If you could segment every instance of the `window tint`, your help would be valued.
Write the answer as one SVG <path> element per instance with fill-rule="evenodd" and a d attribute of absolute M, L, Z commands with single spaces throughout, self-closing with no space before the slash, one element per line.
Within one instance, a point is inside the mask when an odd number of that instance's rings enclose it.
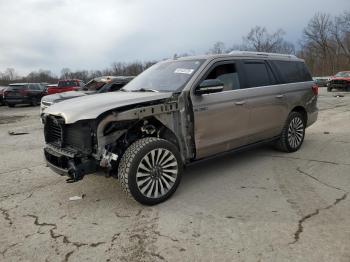
<path fill-rule="evenodd" d="M 205 80 L 212 79 L 217 79 L 224 83 L 224 87 L 223 90 L 226 91 L 231 90 L 240 89 L 240 84 L 238 75 L 235 64 L 233 63 L 229 63 L 231 64 L 224 64 L 216 66 L 209 74 L 206 78 Z"/>
<path fill-rule="evenodd" d="M 311 75 L 303 62 L 293 61 L 273 61 L 274 64 L 277 68 L 282 76 L 283 81 L 284 83 L 301 82 L 308 81 L 312 81 Z"/>
<path fill-rule="evenodd" d="M 269 70 L 266 64 L 262 62 L 245 62 L 244 65 L 247 80 L 249 88 L 254 87 L 265 86 L 274 84 L 271 80 L 271 78 L 269 74 Z"/>
<path fill-rule="evenodd" d="M 7 87 L 7 91 L 12 90 L 22 90 L 27 89 L 27 85 L 10 85 Z"/>

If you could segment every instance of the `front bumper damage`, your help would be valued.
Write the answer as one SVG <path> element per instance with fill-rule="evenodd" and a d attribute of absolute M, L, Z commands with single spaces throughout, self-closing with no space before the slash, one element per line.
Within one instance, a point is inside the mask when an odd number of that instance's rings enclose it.
<path fill-rule="evenodd" d="M 56 148 L 48 144 L 44 149 L 44 154 L 46 161 L 47 165 L 55 172 L 63 176 L 68 176 L 67 183 L 75 182 L 81 180 L 85 175 L 99 171 L 99 166 L 97 160 L 88 156 L 85 156 L 74 150 Z"/>

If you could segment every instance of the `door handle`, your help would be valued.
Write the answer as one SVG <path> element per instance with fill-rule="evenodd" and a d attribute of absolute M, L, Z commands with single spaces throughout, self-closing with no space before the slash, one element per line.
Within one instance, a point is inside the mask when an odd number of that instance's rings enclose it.
<path fill-rule="evenodd" d="M 285 96 L 281 94 L 279 95 L 274 96 L 279 99 L 283 98 Z"/>
<path fill-rule="evenodd" d="M 245 101 L 238 101 L 234 103 L 237 105 L 243 105 L 247 102 Z"/>

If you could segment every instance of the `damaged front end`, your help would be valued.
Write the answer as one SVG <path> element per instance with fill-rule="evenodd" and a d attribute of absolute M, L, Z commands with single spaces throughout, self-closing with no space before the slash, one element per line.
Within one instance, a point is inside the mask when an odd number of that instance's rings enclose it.
<path fill-rule="evenodd" d="M 54 115 L 45 115 L 44 120 L 44 132 L 46 145 L 44 149 L 45 158 L 49 167 L 54 171 L 59 174 L 68 176 L 67 182 L 75 182 L 81 180 L 86 174 L 95 173 L 100 170 L 106 176 L 113 176 L 117 177 L 117 172 L 120 158 L 123 154 L 128 146 L 136 140 L 146 136 L 165 137 L 179 146 L 180 151 L 184 151 L 188 150 L 182 145 L 185 143 L 178 143 L 178 138 L 181 132 L 179 125 L 177 125 L 179 118 L 179 110 L 177 101 L 171 99 L 166 101 L 160 101 L 146 105 L 141 105 L 131 108 L 126 108 L 109 111 L 94 119 L 81 120 L 74 123 L 65 124 L 65 118 Z"/>
<path fill-rule="evenodd" d="M 88 121 L 83 121 L 72 124 L 66 125 L 64 119 L 57 116 L 49 115 L 44 118 L 44 132 L 46 145 L 44 149 L 44 153 L 47 165 L 57 173 L 61 175 L 65 175 L 69 176 L 68 182 L 74 182 L 82 179 L 85 174 L 96 172 L 98 168 L 98 164 L 95 158 L 92 157 L 93 149 L 93 145 L 96 141 L 96 137 L 93 131 L 95 127 L 91 126 L 92 122 Z"/>

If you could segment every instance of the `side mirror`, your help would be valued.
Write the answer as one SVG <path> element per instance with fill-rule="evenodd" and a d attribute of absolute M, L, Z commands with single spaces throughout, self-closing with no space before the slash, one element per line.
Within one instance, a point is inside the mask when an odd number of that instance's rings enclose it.
<path fill-rule="evenodd" d="M 200 95 L 206 94 L 215 93 L 223 91 L 224 85 L 224 83 L 217 79 L 208 79 L 201 82 L 201 83 L 195 90 L 195 94 Z"/>

